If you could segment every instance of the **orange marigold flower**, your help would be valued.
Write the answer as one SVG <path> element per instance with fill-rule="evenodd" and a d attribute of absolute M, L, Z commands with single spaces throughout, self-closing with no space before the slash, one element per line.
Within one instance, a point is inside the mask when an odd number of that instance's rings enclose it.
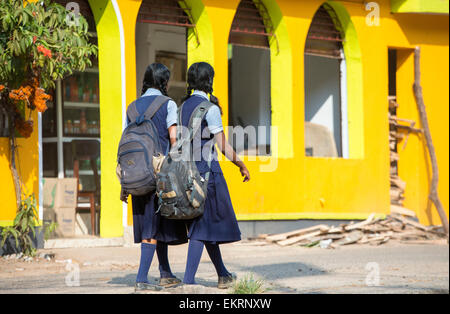
<path fill-rule="evenodd" d="M 40 46 L 37 47 L 38 51 L 44 54 L 44 56 L 51 58 L 52 58 L 52 54 L 51 50 L 48 49 L 40 45 Z"/>
<path fill-rule="evenodd" d="M 0 92 L 2 92 L 5 88 L 5 86 L 0 84 Z"/>
<path fill-rule="evenodd" d="M 14 100 L 28 100 L 31 95 L 33 91 L 33 88 L 29 86 L 23 87 L 22 86 L 18 89 L 12 90 L 9 95 L 10 98 Z"/>
<path fill-rule="evenodd" d="M 44 89 L 40 88 L 37 88 L 35 91 L 34 101 L 33 104 L 40 113 L 44 112 L 48 109 L 47 108 L 46 102 L 51 99 L 51 96 L 45 93 Z"/>

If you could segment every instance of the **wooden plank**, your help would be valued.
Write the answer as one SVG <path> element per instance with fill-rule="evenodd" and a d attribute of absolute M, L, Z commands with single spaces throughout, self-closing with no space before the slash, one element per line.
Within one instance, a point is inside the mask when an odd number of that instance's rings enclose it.
<path fill-rule="evenodd" d="M 322 235 L 318 238 L 321 240 L 337 240 L 341 239 L 346 236 L 343 234 L 331 234 L 327 233 L 327 234 Z"/>
<path fill-rule="evenodd" d="M 423 133 L 423 130 L 419 129 L 404 125 L 399 124 L 395 125 L 399 128 L 404 129 L 410 132 L 421 133 Z"/>
<path fill-rule="evenodd" d="M 366 220 L 352 225 L 347 226 L 343 229 L 345 229 L 345 231 L 349 231 L 357 229 L 361 227 L 363 227 L 372 223 L 375 222 L 375 215 L 373 212 Z"/>
<path fill-rule="evenodd" d="M 372 241 L 368 244 L 373 245 L 380 245 L 386 243 L 390 240 L 390 237 L 388 236 L 386 237 L 385 237 L 382 239 L 376 241 Z"/>
<path fill-rule="evenodd" d="M 343 228 L 341 227 L 333 227 L 326 233 L 329 234 L 336 234 L 336 233 L 338 234 L 343 233 L 345 232 Z"/>
<path fill-rule="evenodd" d="M 415 231 L 405 231 L 398 233 L 394 233 L 390 236 L 395 239 L 412 238 L 427 238 L 427 234 L 425 232 L 415 229 L 413 230 Z"/>
<path fill-rule="evenodd" d="M 390 159 L 391 163 L 393 161 L 398 161 L 400 159 L 399 154 L 393 151 L 391 151 L 390 154 Z"/>
<path fill-rule="evenodd" d="M 361 226 L 360 230 L 367 233 L 377 233 L 390 231 L 392 230 L 391 228 L 387 226 L 383 226 L 378 224 L 368 226 L 362 227 Z"/>
<path fill-rule="evenodd" d="M 392 185 L 393 184 L 394 184 L 402 190 L 404 191 L 406 188 L 406 183 L 397 176 L 391 176 L 390 180 Z"/>
<path fill-rule="evenodd" d="M 401 216 L 397 215 L 392 215 L 393 218 L 402 222 L 405 224 L 407 224 L 416 228 L 427 232 L 431 230 L 432 229 L 410 219 L 407 219 Z"/>
<path fill-rule="evenodd" d="M 285 240 L 279 241 L 276 243 L 281 246 L 285 246 L 292 245 L 306 239 L 312 238 L 322 234 L 323 233 L 320 229 L 319 231 L 317 231 L 299 236 L 292 237 Z"/>
<path fill-rule="evenodd" d="M 393 187 L 391 187 L 390 192 L 390 196 L 391 200 L 403 200 L 404 198 L 403 193 L 405 192 L 397 188 Z"/>
<path fill-rule="evenodd" d="M 362 239 L 363 237 L 363 233 L 360 231 L 353 231 L 345 236 L 345 237 L 333 243 L 332 242 L 332 246 L 346 245 L 355 243 Z"/>
<path fill-rule="evenodd" d="M 383 241 L 384 244 L 384 241 L 387 242 L 386 238 L 389 239 L 390 239 L 391 235 L 386 234 L 382 235 L 379 235 L 371 238 L 367 238 L 363 239 L 357 243 L 364 244 L 376 241 Z"/>
<path fill-rule="evenodd" d="M 266 240 L 271 242 L 275 242 L 288 239 L 290 237 L 302 235 L 306 234 L 310 232 L 323 229 L 323 230 L 327 229 L 328 231 L 328 226 L 321 224 L 322 225 L 318 225 L 306 228 L 296 230 L 289 232 L 278 234 L 273 235 L 266 237 Z"/>
<path fill-rule="evenodd" d="M 390 207 L 391 211 L 392 214 L 405 215 L 403 216 L 414 217 L 414 218 L 416 217 L 416 213 L 413 211 L 403 207 L 395 205 L 391 205 Z"/>

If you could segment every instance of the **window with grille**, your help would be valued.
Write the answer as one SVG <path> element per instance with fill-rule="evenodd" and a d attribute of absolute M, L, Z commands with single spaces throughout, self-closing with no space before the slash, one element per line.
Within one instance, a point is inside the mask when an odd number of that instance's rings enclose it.
<path fill-rule="evenodd" d="M 182 9 L 179 2 L 183 3 L 185 1 L 169 0 L 144 0 L 141 5 L 141 7 L 138 16 L 138 22 L 143 23 L 147 23 L 168 25 L 186 27 L 190 28 L 195 26 L 187 12 L 190 12 L 190 8 L 185 4 Z"/>
<path fill-rule="evenodd" d="M 346 63 L 343 49 L 344 37 L 340 23 L 335 13 L 331 7 L 324 5 L 315 14 L 308 33 L 305 46 L 305 151 L 306 156 L 321 157 L 348 157 L 348 135 L 346 71 Z"/>
<path fill-rule="evenodd" d="M 333 58 L 342 58 L 341 54 L 343 39 L 342 33 L 340 30 L 340 24 L 337 18 L 333 18 L 333 11 L 327 10 L 323 5 L 315 15 L 311 24 L 307 37 L 305 50 L 305 54 L 310 55 L 314 55 Z"/>
<path fill-rule="evenodd" d="M 260 0 L 242 0 L 237 8 L 230 32 L 229 41 L 229 97 L 228 101 L 229 111 L 229 123 L 230 127 L 228 137 L 233 147 L 238 153 L 246 155 L 271 155 L 271 143 L 271 60 L 270 39 L 273 35 L 273 28 L 267 10 Z"/>
<path fill-rule="evenodd" d="M 269 37 L 273 36 L 273 32 L 267 30 L 271 28 L 271 21 L 268 17 L 261 13 L 262 8 L 262 4 L 259 0 L 255 1 L 251 0 L 242 0 L 238 6 L 232 25 L 229 40 L 230 44 L 262 48 L 269 48 Z M 259 4 L 260 8 L 257 7 Z"/>

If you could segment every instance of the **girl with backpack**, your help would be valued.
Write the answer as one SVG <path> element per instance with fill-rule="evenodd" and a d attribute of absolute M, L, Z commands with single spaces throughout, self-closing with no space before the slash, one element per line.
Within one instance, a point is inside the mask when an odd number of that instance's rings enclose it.
<path fill-rule="evenodd" d="M 214 104 L 208 111 L 204 119 L 200 130 L 201 138 L 201 152 L 211 152 L 212 161 L 209 168 L 207 159 L 203 155 L 195 161 L 201 175 L 204 179 L 206 173 L 210 172 L 204 211 L 203 215 L 188 222 L 189 247 L 185 274 L 183 282 L 187 284 L 195 284 L 195 277 L 204 247 L 205 246 L 218 274 L 218 288 L 227 289 L 237 277 L 227 271 L 222 259 L 219 244 L 235 242 L 241 239 L 240 232 L 225 179 L 218 161 L 214 146 L 216 142 L 221 152 L 239 168 L 245 182 L 250 181 L 250 174 L 244 163 L 238 158 L 235 152 L 226 140 L 221 119 L 221 108 L 217 98 L 212 95 L 213 89 L 214 69 L 208 63 L 200 62 L 192 65 L 188 71 L 188 89 L 181 110 L 181 124 L 186 128 L 189 124 L 189 120 L 196 107 L 206 100 Z M 194 146 L 200 142 L 194 141 Z M 199 148 L 193 147 L 194 152 Z"/>
<path fill-rule="evenodd" d="M 158 214 L 158 199 L 154 191 L 142 196 L 132 196 L 133 224 L 135 243 L 141 243 L 141 252 L 140 263 L 135 286 L 135 290 L 160 290 L 164 287 L 174 286 L 182 282 L 172 274 L 168 259 L 168 244 L 175 245 L 187 242 L 185 223 L 178 221 L 165 219 Z M 151 118 L 157 131 L 162 151 L 167 153 L 170 146 L 176 143 L 177 106 L 175 102 L 168 97 L 164 98 L 160 96 L 167 96 L 167 85 L 170 78 L 170 72 L 164 64 L 154 63 L 147 67 L 145 74 L 142 95 L 136 102 L 129 107 L 127 113 L 128 124 L 136 121 L 131 121 L 130 117 L 140 115 L 141 121 L 144 114 L 154 109 L 149 106 L 154 106 L 156 111 Z M 159 263 L 160 277 L 159 286 L 153 285 L 148 282 L 148 274 L 154 255 L 156 250 Z M 128 195 L 122 194 L 121 199 L 125 201 Z M 159 101 L 160 105 L 159 109 L 155 103 Z"/>

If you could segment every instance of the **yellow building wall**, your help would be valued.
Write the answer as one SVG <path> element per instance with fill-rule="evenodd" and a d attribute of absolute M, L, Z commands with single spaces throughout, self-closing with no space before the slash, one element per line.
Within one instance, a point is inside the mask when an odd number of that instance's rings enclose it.
<path fill-rule="evenodd" d="M 359 39 L 363 65 L 362 79 L 355 83 L 360 85 L 358 90 L 364 93 L 359 102 L 354 101 L 350 113 L 361 112 L 356 116 L 364 119 L 352 121 L 360 127 L 354 129 L 350 144 L 351 150 L 357 151 L 351 159 L 327 158 L 306 158 L 304 152 L 304 45 L 312 18 L 323 1 L 286 1 L 278 0 L 278 5 L 286 25 L 292 51 L 292 69 L 284 68 L 283 71 L 293 71 L 291 86 L 281 86 L 278 93 L 291 93 L 291 101 L 279 104 L 289 111 L 285 119 L 276 123 L 280 134 L 287 130 L 292 133 L 290 137 L 281 136 L 272 144 L 284 147 L 291 146 L 293 151 L 293 158 L 278 156 L 278 166 L 275 172 L 261 172 L 260 167 L 264 162 L 245 159 L 252 176 L 252 181 L 247 184 L 240 183 L 239 171 L 229 162 L 223 162 L 222 166 L 226 174 L 233 202 L 239 219 L 245 220 L 262 219 L 298 219 L 302 218 L 319 219 L 331 218 L 340 219 L 361 219 L 367 217 L 372 211 L 383 215 L 389 213 L 389 149 L 386 143 L 388 137 L 387 108 L 379 106 L 387 101 L 387 65 L 384 78 L 380 80 L 380 74 L 374 77 L 373 72 L 380 73 L 380 68 L 387 57 L 387 52 L 381 54 L 374 52 L 370 41 L 365 38 L 363 32 L 368 32 L 365 20 L 366 11 L 362 5 L 335 3 L 330 4 L 347 10 L 351 17 Z M 229 32 L 235 8 L 224 8 L 221 1 L 206 1 L 208 11 L 220 11 L 221 23 Z M 227 107 L 227 85 L 219 85 L 216 90 L 225 108 Z M 215 64 L 216 72 L 226 77 L 228 70 L 226 60 Z M 278 110 L 276 99 L 277 95 L 272 92 L 273 112 Z M 282 71 L 279 76 L 272 78 L 272 84 L 283 77 Z M 379 37 L 383 37 L 376 30 L 372 30 Z M 377 94 L 368 91 L 378 89 Z M 289 129 L 292 120 L 293 128 Z M 212 18 L 214 22 L 220 19 Z M 236 7 L 239 1 L 235 1 Z"/>
<path fill-rule="evenodd" d="M 25 195 L 35 194 L 37 203 L 39 205 L 39 167 L 38 134 L 38 116 L 35 111 L 32 115 L 35 130 L 29 139 L 21 138 L 17 138 L 17 168 L 21 177 L 23 182 L 22 193 Z M 15 218 L 17 209 L 16 200 L 16 194 L 10 166 L 10 147 L 8 138 L 0 138 L 0 198 L 1 202 L 0 211 L 0 227 L 5 226 L 10 226 Z"/>
<path fill-rule="evenodd" d="M 438 151 L 441 177 L 440 186 L 441 197 L 448 214 L 448 115 L 433 115 L 433 111 L 448 112 L 448 89 L 442 86 L 448 83 L 447 61 L 439 62 L 448 59 L 448 16 L 406 15 L 390 13 L 390 1 L 379 1 L 381 12 L 381 26 L 369 26 L 366 21 L 368 12 L 363 4 L 337 1 L 328 2 L 333 6 L 343 7 L 350 16 L 360 45 L 362 68 L 362 80 L 352 84 L 361 84 L 362 95 L 360 104 L 349 109 L 349 115 L 360 109 L 362 121 L 352 119 L 359 125 L 361 140 L 350 138 L 350 148 L 361 151 L 349 159 L 323 158 L 307 158 L 304 154 L 304 61 L 303 54 L 305 41 L 311 20 L 322 1 L 300 1 L 278 0 L 277 4 L 283 15 L 283 22 L 287 27 L 292 53 L 292 69 L 284 68 L 286 75 L 293 70 L 291 86 L 284 86 L 280 93 L 289 94 L 293 102 L 282 103 L 288 113 L 283 121 L 272 120 L 281 133 L 290 129 L 292 120 L 292 137 L 279 136 L 277 141 L 272 142 L 279 147 L 291 146 L 294 156 L 290 159 L 289 154 L 278 156 L 276 172 L 261 172 L 261 167 L 266 162 L 244 158 L 252 175 L 252 182 L 242 185 L 238 170 L 228 161 L 222 163 L 238 218 L 242 220 L 275 219 L 323 218 L 350 219 L 363 218 L 372 212 L 386 214 L 390 213 L 389 180 L 389 161 L 387 105 L 388 87 L 388 47 L 412 48 L 418 45 L 423 46 L 423 71 L 428 73 L 427 83 L 423 83 L 426 94 L 430 121 L 436 130 L 433 134 Z M 223 118 L 226 125 L 228 96 L 227 83 L 228 65 L 225 56 L 225 46 L 228 40 L 227 36 L 239 1 L 225 1 L 205 0 L 206 9 L 213 23 L 215 53 L 216 85 L 215 90 L 225 110 Z M 426 219 L 432 216 L 436 217 L 434 209 L 426 209 L 427 197 L 427 179 L 422 177 L 421 184 L 410 182 L 410 178 L 404 178 L 409 185 L 405 205 L 415 210 L 423 224 L 440 223 L 435 219 Z M 401 167 L 401 172 L 426 173 L 427 169 L 424 162 L 418 165 L 406 158 L 401 159 L 406 159 Z M 412 95 L 412 85 L 405 83 L 399 86 L 399 94 Z M 279 109 L 277 99 L 277 94 L 272 93 L 273 108 L 274 113 Z M 410 100 L 411 111 L 417 113 L 414 100 Z M 284 79 L 283 74 L 272 78 L 272 85 L 276 79 Z M 349 88 L 349 98 L 356 90 Z M 425 150 L 419 155 L 424 158 Z"/>
<path fill-rule="evenodd" d="M 244 157 L 253 179 L 244 185 L 237 168 L 230 161 L 221 161 L 237 216 L 241 220 L 290 219 L 363 219 L 373 212 L 382 215 L 389 213 L 389 130 L 388 117 L 388 47 L 401 48 L 406 53 L 405 62 L 399 64 L 398 79 L 399 116 L 418 120 L 416 104 L 412 92 L 412 66 L 410 52 L 417 45 L 422 47 L 422 65 L 424 94 L 439 162 L 440 178 L 439 193 L 448 215 L 449 162 L 448 113 L 449 102 L 448 85 L 448 15 L 437 16 L 429 15 L 392 14 L 389 0 L 378 1 L 381 11 L 380 26 L 371 26 L 366 23 L 367 12 L 363 4 L 344 1 L 329 1 L 330 5 L 349 15 L 360 48 L 360 80 L 354 79 L 349 82 L 349 96 L 353 98 L 349 114 L 354 114 L 349 146 L 357 152 L 349 159 L 304 157 L 304 47 L 307 33 L 313 16 L 323 1 L 264 0 L 276 27 L 282 57 L 275 55 L 272 44 L 272 96 L 273 124 L 279 136 L 272 139 L 274 154 L 268 159 Z M 110 1 L 105 1 L 105 10 L 93 9 L 98 25 L 98 31 L 104 33 L 104 41 L 100 40 L 100 66 L 102 138 L 102 210 L 101 221 L 102 237 L 119 236 L 123 233 L 122 205 L 118 198 L 120 188 L 114 173 L 116 148 L 121 132 L 122 88 L 121 81 L 122 73 L 118 64 L 121 59 L 119 26 Z M 189 0 L 189 5 L 193 6 L 200 36 L 200 46 L 189 40 L 189 63 L 205 60 L 215 66 L 216 76 L 214 88 L 224 110 L 223 121 L 226 126 L 228 118 L 228 36 L 239 0 Z M 407 183 L 405 206 L 416 211 L 423 224 L 440 224 L 435 208 L 427 201 L 430 168 L 422 139 L 412 134 L 404 150 L 400 152 L 400 175 Z M 125 97 L 127 105 L 136 98 L 135 22 L 141 0 L 117 0 L 122 20 L 125 45 Z M 14 215 L 13 186 L 5 153 L 6 141 L 0 138 L 0 179 L 5 188 L 0 192 L 7 205 L 0 210 L 0 221 L 11 221 Z M 27 183 L 36 194 L 38 190 L 37 134 L 23 142 L 23 156 L 32 156 L 31 161 L 22 157 L 22 172 L 29 171 Z M 127 224 L 132 225 L 131 212 L 129 208 Z M 271 167 L 276 167 L 276 171 L 266 171 Z"/>
<path fill-rule="evenodd" d="M 448 80 L 449 80 L 448 16 L 436 16 L 430 15 L 414 16 L 402 15 L 398 18 L 399 24 L 412 47 L 421 46 L 421 65 L 423 93 L 434 146 L 436 151 L 439 170 L 439 195 L 448 216 L 449 200 L 449 98 Z M 406 141 L 399 143 L 398 150 L 400 155 L 399 170 L 400 177 L 407 182 L 405 206 L 416 211 L 421 222 L 427 224 L 440 224 L 440 219 L 434 205 L 428 200 L 429 187 L 432 172 L 427 148 L 423 135 L 411 133 Z M 399 117 L 417 121 L 417 128 L 423 128 L 411 86 L 414 82 L 414 49 L 404 49 L 399 52 L 399 57 L 397 74 L 398 88 Z M 415 32 L 411 31 L 417 23 L 424 26 Z M 392 44 L 393 48 L 399 45 Z"/>

